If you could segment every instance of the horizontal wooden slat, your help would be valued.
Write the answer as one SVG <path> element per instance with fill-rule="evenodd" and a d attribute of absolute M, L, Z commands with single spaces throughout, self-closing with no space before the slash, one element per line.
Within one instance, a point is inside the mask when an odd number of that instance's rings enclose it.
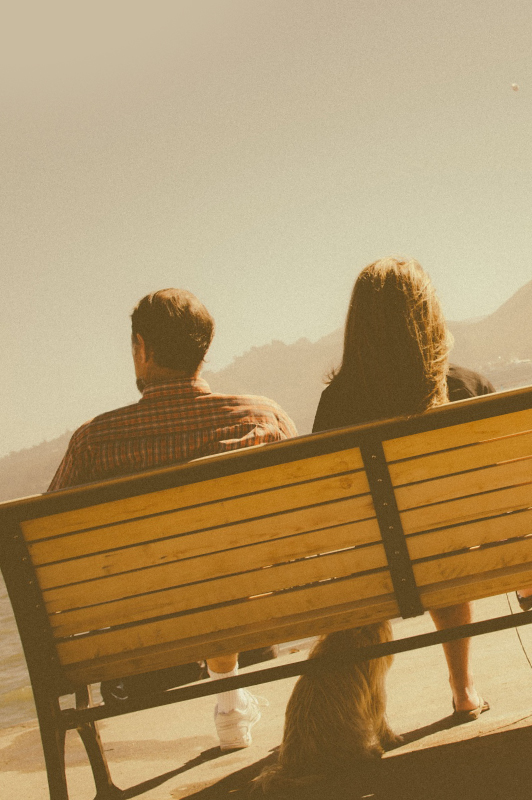
<path fill-rule="evenodd" d="M 396 487 L 406 484 L 490 465 L 524 457 L 529 457 L 532 453 L 532 433 L 525 433 L 469 446 L 457 448 L 390 464 L 389 469 L 392 482 Z"/>
<path fill-rule="evenodd" d="M 455 527 L 407 537 L 407 543 L 410 559 L 417 559 L 454 551 L 469 547 L 490 543 L 513 537 L 525 536 L 532 533 L 532 510 L 528 510 L 515 514 L 507 514 Z"/>
<path fill-rule="evenodd" d="M 332 528 L 317 530 L 286 538 L 275 539 L 241 548 L 218 551 L 213 554 L 203 555 L 180 562 L 165 563 L 138 569 L 133 572 L 121 573 L 91 580 L 81 561 L 75 561 L 43 568 L 38 573 L 45 572 L 45 580 L 49 580 L 52 568 L 56 573 L 56 581 L 72 576 L 67 567 L 76 566 L 75 577 L 86 579 L 74 587 L 69 585 L 49 589 L 44 592 L 45 603 L 49 613 L 99 602 L 106 602 L 137 594 L 176 586 L 178 575 L 185 573 L 187 582 L 204 579 L 207 575 L 222 576 L 236 572 L 235 564 L 244 561 L 248 570 L 321 552 L 380 541 L 380 533 L 376 518 L 356 523 L 349 523 Z M 99 574 L 106 575 L 101 569 Z"/>
<path fill-rule="evenodd" d="M 419 589 L 425 608 L 438 608 L 471 601 L 512 591 L 532 585 L 532 565 L 525 564 L 464 577 L 442 583 L 430 584 Z"/>
<path fill-rule="evenodd" d="M 200 503 L 206 503 L 251 492 L 257 492 L 300 481 L 305 481 L 349 471 L 363 469 L 363 464 L 359 449 L 355 448 L 254 470 L 119 500 L 100 504 L 24 522 L 22 527 L 27 541 L 38 539 L 116 522 L 134 517 L 167 511 Z"/>
<path fill-rule="evenodd" d="M 385 567 L 387 563 L 383 545 L 375 545 L 367 548 L 353 549 L 319 557 L 312 557 L 278 566 L 270 567 L 166 590 L 87 607 L 72 611 L 53 615 L 50 619 L 56 637 L 62 637 L 106 627 L 110 624 L 114 626 L 197 608 L 211 604 L 221 603 L 243 599 L 263 593 L 280 591 L 289 587 L 295 587 L 333 578 L 343 577 L 366 570 Z M 365 584 L 361 582 L 359 591 L 364 592 L 373 586 L 373 576 L 369 575 Z M 234 572 L 246 568 L 245 563 L 240 563 L 235 559 Z M 218 575 L 215 569 L 205 574 Z M 186 579 L 186 569 L 182 577 Z"/>
<path fill-rule="evenodd" d="M 424 505 L 491 491 L 532 481 L 532 457 L 522 460 L 506 463 L 410 485 L 399 488 L 395 492 L 398 509 L 402 511 Z"/>
<path fill-rule="evenodd" d="M 423 562 L 415 563 L 413 567 L 414 573 L 418 586 L 444 581 L 493 570 L 529 563 L 532 569 L 532 537 L 515 542 L 509 542 L 495 546 L 477 549 L 456 555 L 446 556 Z"/>
<path fill-rule="evenodd" d="M 170 538 L 45 566 L 37 569 L 40 585 L 43 590 L 73 582 L 119 574 L 132 570 L 171 563 L 184 559 L 279 538 L 292 534 L 352 521 L 361 518 L 365 522 L 353 527 L 351 545 L 368 543 L 380 539 L 375 519 L 370 516 L 374 511 L 369 495 L 297 511 L 192 534 L 182 537 Z"/>
<path fill-rule="evenodd" d="M 403 529 L 406 535 L 448 525 L 457 525 L 472 520 L 532 507 L 532 484 L 523 485 L 450 501 L 444 503 L 413 509 L 400 513 Z"/>
<path fill-rule="evenodd" d="M 388 440 L 383 443 L 385 455 L 389 462 L 426 454 L 442 450 L 497 438 L 523 431 L 532 431 L 532 408 L 526 410 L 479 420 Z"/>
<path fill-rule="evenodd" d="M 188 532 L 232 524 L 246 519 L 278 513 L 291 509 L 335 500 L 368 491 L 367 480 L 364 473 L 358 473 L 322 479 L 311 484 L 299 484 L 269 491 L 258 496 L 250 495 L 180 510 L 160 516 L 144 518 L 85 532 L 33 543 L 29 545 L 33 561 L 37 565 L 63 559 L 65 555 L 65 542 L 68 537 L 68 556 L 72 558 L 171 536 L 179 536 Z M 369 494 L 360 503 L 363 515 L 370 516 L 372 512 L 372 502 Z M 188 539 L 184 537 L 176 541 L 176 547 L 181 549 L 181 558 L 188 555 Z"/>
<path fill-rule="evenodd" d="M 139 651 L 99 658 L 67 666 L 66 675 L 75 683 L 86 684 L 145 672 L 153 670 L 264 646 L 281 641 L 289 641 L 393 618 L 399 613 L 394 596 L 389 594 L 369 600 L 358 600 L 331 607 L 319 608 L 297 615 L 257 623 L 251 628 L 241 628 L 194 637 L 185 640 L 149 647 Z"/>
<path fill-rule="evenodd" d="M 317 607 L 325 607 L 365 596 L 374 597 L 392 592 L 391 579 L 388 570 L 369 575 L 359 576 L 344 580 L 334 581 L 303 589 L 251 599 L 244 603 L 234 604 L 194 613 L 84 637 L 77 637 L 57 644 L 61 664 L 69 664 L 119 653 L 131 652 L 158 644 L 160 645 L 181 639 L 242 626 L 248 628 L 265 621 L 287 616 L 287 610 L 292 614 L 307 612 Z"/>

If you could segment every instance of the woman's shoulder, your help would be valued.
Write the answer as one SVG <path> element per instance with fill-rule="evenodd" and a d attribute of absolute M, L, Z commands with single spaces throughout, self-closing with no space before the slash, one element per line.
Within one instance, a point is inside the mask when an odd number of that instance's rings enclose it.
<path fill-rule="evenodd" d="M 360 412 L 355 397 L 353 387 L 348 381 L 342 380 L 340 376 L 335 376 L 322 392 L 314 421 L 313 432 L 323 431 L 358 423 Z"/>
<path fill-rule="evenodd" d="M 335 425 L 331 423 L 331 418 L 334 413 L 336 392 L 333 381 L 324 388 L 321 394 L 316 413 L 313 425 L 313 432 L 316 432 L 329 429 Z"/>

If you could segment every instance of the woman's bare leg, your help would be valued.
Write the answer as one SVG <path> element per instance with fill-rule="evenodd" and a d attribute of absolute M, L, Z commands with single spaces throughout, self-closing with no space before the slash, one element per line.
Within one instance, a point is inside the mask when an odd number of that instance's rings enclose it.
<path fill-rule="evenodd" d="M 466 638 L 445 643 L 442 644 L 448 667 L 450 684 L 456 711 L 471 710 L 478 707 L 481 700 L 475 688 L 470 663 L 470 639 Z M 431 616 L 436 627 L 439 630 L 466 624 L 471 622 L 473 618 L 473 608 L 471 603 L 466 603 L 430 611 Z"/>

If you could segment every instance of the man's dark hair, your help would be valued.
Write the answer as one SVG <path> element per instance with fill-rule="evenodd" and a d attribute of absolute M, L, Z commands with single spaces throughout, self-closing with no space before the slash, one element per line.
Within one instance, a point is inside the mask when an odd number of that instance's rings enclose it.
<path fill-rule="evenodd" d="M 152 293 L 142 298 L 132 312 L 132 336 L 134 340 L 137 334 L 141 335 L 147 348 L 157 365 L 186 373 L 190 375 L 194 374 L 203 360 L 212 340 L 214 332 L 214 321 L 204 305 L 191 293 L 185 290 L 169 288 Z"/>

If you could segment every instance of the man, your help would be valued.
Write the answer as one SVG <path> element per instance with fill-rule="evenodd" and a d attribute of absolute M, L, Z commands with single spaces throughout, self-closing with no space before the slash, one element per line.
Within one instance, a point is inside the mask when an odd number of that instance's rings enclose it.
<path fill-rule="evenodd" d="M 61 464 L 49 487 L 51 491 L 267 442 L 273 442 L 297 435 L 294 424 L 277 404 L 264 397 L 213 394 L 204 380 L 200 378 L 200 371 L 214 332 L 214 322 L 208 311 L 192 293 L 183 290 L 167 289 L 145 296 L 132 312 L 132 348 L 137 387 L 143 396 L 137 403 L 102 414 L 79 428 L 74 434 Z M 222 749 L 245 747 L 251 743 L 250 729 L 260 718 L 257 701 L 245 688 L 219 694 L 215 714 L 215 722 Z M 207 660 L 209 675 L 214 679 L 237 675 L 238 653 Z"/>

